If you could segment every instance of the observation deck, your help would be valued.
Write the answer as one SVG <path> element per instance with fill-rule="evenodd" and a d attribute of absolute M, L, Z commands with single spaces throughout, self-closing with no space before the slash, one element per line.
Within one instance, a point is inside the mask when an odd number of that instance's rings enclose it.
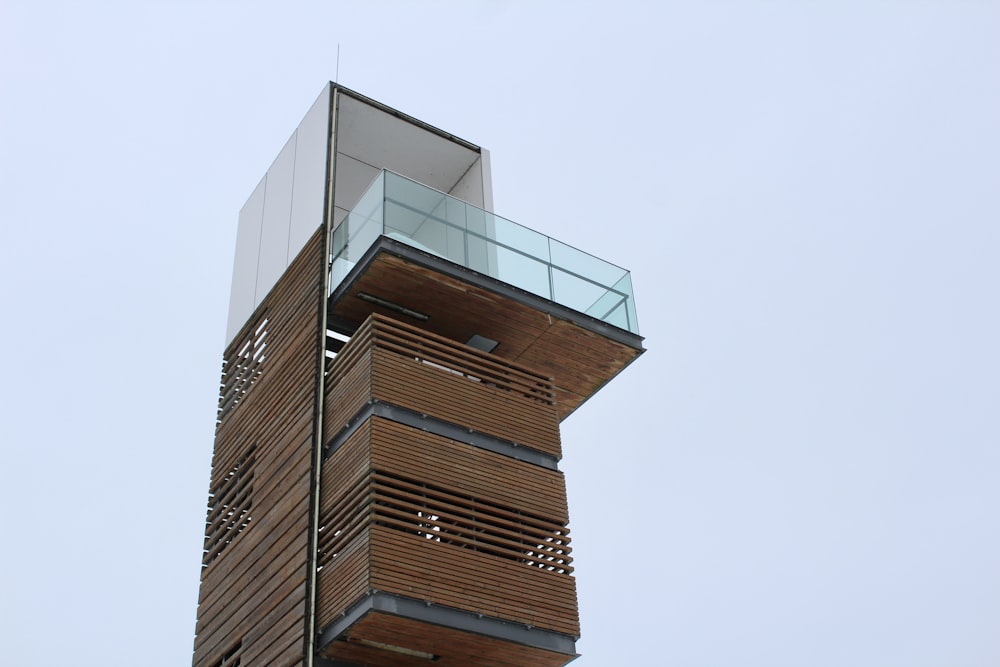
<path fill-rule="evenodd" d="M 413 667 L 433 662 L 443 667 L 559 667 L 574 659 L 580 633 L 559 423 L 643 352 L 629 272 L 494 214 L 489 151 L 332 82 L 319 95 L 240 211 L 212 467 L 194 660 L 195 667 L 246 664 Z"/>
<path fill-rule="evenodd" d="M 644 351 L 638 328 L 630 274 L 626 270 L 473 205 L 388 170 L 380 172 L 332 235 L 329 328 L 350 335 L 373 311 L 394 317 L 405 316 L 416 326 L 535 369 L 553 378 L 559 418 L 563 419 Z"/>

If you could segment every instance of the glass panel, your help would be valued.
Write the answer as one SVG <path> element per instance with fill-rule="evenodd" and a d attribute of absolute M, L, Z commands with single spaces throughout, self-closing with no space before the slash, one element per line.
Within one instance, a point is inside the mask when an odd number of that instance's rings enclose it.
<path fill-rule="evenodd" d="M 492 215 L 481 209 L 469 206 L 466 206 L 466 230 L 471 234 L 481 236 L 485 236 L 492 232 L 493 226 L 492 223 L 487 230 L 487 216 L 490 216 L 492 222 Z"/>
<path fill-rule="evenodd" d="M 445 210 L 444 217 L 448 224 L 463 233 L 467 230 L 466 218 L 468 209 L 472 208 L 464 202 L 449 196 L 445 200 Z"/>
<path fill-rule="evenodd" d="M 635 307 L 634 293 L 629 272 L 625 272 L 624 276 L 613 286 L 614 290 L 626 295 L 625 306 L 627 325 L 618 325 L 634 333 L 638 333 L 638 322 Z"/>
<path fill-rule="evenodd" d="M 466 218 L 469 240 L 467 250 L 470 268 L 490 276 L 496 277 L 500 272 L 497 254 L 497 245 L 490 240 L 496 238 L 497 225 L 496 216 L 481 209 L 474 209 L 470 206 L 470 215 Z"/>
<path fill-rule="evenodd" d="M 497 252 L 499 270 L 498 275 L 494 276 L 500 280 L 540 296 L 551 299 L 549 268 L 547 264 L 517 251 L 503 247 L 498 247 Z"/>
<path fill-rule="evenodd" d="M 371 185 L 342 223 L 334 230 L 332 245 L 334 258 L 331 273 L 331 292 L 339 285 L 355 265 L 381 234 L 383 226 L 384 175 L 380 175 Z"/>
<path fill-rule="evenodd" d="M 446 255 L 448 259 L 464 266 L 467 266 L 466 257 L 467 259 L 466 246 L 467 235 L 463 229 L 456 226 L 448 225 L 446 228 L 446 243 L 447 251 Z"/>
<path fill-rule="evenodd" d="M 466 206 L 466 225 L 465 244 L 466 266 L 471 269 L 486 275 L 494 275 L 496 268 L 496 258 L 495 245 L 487 242 L 486 236 L 495 228 L 491 221 L 493 216 L 478 208 Z"/>
<path fill-rule="evenodd" d="M 447 227 L 441 219 L 430 215 L 421 215 L 419 224 L 407 238 L 399 239 L 424 251 L 447 258 Z M 394 226 L 392 222 L 400 211 L 387 201 L 387 228 L 386 233 L 391 237 L 398 238 L 398 234 L 394 232 Z"/>
<path fill-rule="evenodd" d="M 386 223 L 402 235 L 413 238 L 419 233 L 420 227 L 443 201 L 446 195 L 390 172 L 385 173 L 385 195 L 387 204 L 393 204 L 388 208 L 394 212 L 387 217 Z"/>
<path fill-rule="evenodd" d="M 612 290 L 607 290 L 587 308 L 581 308 L 580 310 L 591 316 L 604 321 L 611 321 L 608 319 L 614 312 L 621 311 L 618 316 L 627 322 L 627 314 L 624 307 L 627 298 L 620 293 Z M 626 325 L 622 328 L 628 328 Z"/>
<path fill-rule="evenodd" d="M 576 274 L 567 272 L 559 268 L 553 268 L 553 300 L 576 310 L 593 315 L 588 309 L 597 301 L 609 293 L 608 288 L 588 280 Z"/>
<path fill-rule="evenodd" d="M 524 290 L 638 334 L 629 274 L 625 270 L 517 224 L 393 173 L 384 171 L 334 233 L 334 285 L 338 284 L 381 233 L 429 253 L 437 255 Z"/>
<path fill-rule="evenodd" d="M 497 217 L 496 222 L 495 238 L 498 244 L 519 250 L 522 253 L 530 255 L 545 262 L 550 262 L 548 237 L 532 230 L 507 220 Z"/>
<path fill-rule="evenodd" d="M 599 319 L 623 329 L 629 330 L 629 319 L 627 313 L 627 301 L 619 301 L 619 305 L 609 312 L 607 312 Z"/>
<path fill-rule="evenodd" d="M 634 332 L 638 332 L 633 305 L 630 276 L 627 272 L 616 284 L 584 311 L 587 314 L 620 327 Z"/>
<path fill-rule="evenodd" d="M 567 245 L 554 239 L 550 239 L 551 260 L 553 264 L 562 268 L 568 272 L 576 274 L 606 287 L 614 285 L 626 271 L 605 261 Z"/>

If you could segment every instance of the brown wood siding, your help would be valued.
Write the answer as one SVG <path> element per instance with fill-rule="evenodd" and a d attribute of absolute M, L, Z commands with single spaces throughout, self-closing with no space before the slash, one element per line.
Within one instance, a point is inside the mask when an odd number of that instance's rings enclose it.
<path fill-rule="evenodd" d="M 457 545 L 466 538 L 449 536 L 446 524 L 457 508 L 445 498 L 437 497 L 424 514 L 441 515 L 444 533 L 432 533 L 433 527 L 420 531 L 404 532 L 405 525 L 387 523 L 372 528 L 372 586 L 377 589 L 536 626 L 574 636 L 579 634 L 574 578 L 568 574 L 540 568 L 527 552 L 520 563 L 493 550 L 482 551 Z M 511 527 L 517 513 L 525 514 L 531 531 L 547 524 L 568 544 L 568 515 L 563 474 L 376 417 L 372 419 L 371 466 L 378 474 L 417 481 L 468 499 L 467 503 L 487 503 L 493 507 L 509 508 Z M 498 530 L 497 510 L 491 508 L 490 526 L 483 523 L 484 539 L 509 551 L 514 549 L 512 536 L 505 530 Z M 378 502 L 412 513 L 416 501 L 405 502 L 398 497 Z"/>
<path fill-rule="evenodd" d="M 229 407 L 221 413 L 214 448 L 211 488 L 219 487 L 252 447 L 254 460 L 249 524 L 203 569 L 195 644 L 194 667 L 212 665 L 240 639 L 242 664 L 294 664 L 302 660 L 308 545 L 309 496 L 318 337 L 317 309 L 322 297 L 320 274 L 323 235 L 320 229 L 300 253 L 227 351 L 225 369 L 248 376 L 247 364 L 238 357 L 249 336 L 266 343 L 252 369 L 253 382 L 240 380 L 238 401 L 232 401 L 234 381 L 224 375 L 222 391 Z M 256 328 L 266 320 L 260 333 Z"/>
<path fill-rule="evenodd" d="M 331 437 L 371 398 L 394 404 L 559 457 L 561 453 L 557 413 L 553 399 L 553 390 L 549 379 L 525 368 L 405 324 L 375 315 L 363 325 L 330 366 L 326 404 L 326 438 Z"/>
<path fill-rule="evenodd" d="M 363 597 L 371 589 L 370 566 L 370 533 L 366 524 L 350 543 L 346 545 L 332 564 L 326 566 L 320 571 L 318 587 L 319 597 L 317 608 L 318 626 L 323 629 Z"/>
<path fill-rule="evenodd" d="M 520 461 L 378 417 L 372 419 L 372 468 L 377 471 L 426 481 L 448 489 L 455 493 L 481 499 L 494 504 L 506 506 L 562 524 L 569 522 L 563 473 Z"/>
<path fill-rule="evenodd" d="M 371 588 L 575 636 L 580 632 L 571 564 L 564 480 L 561 473 L 378 417 L 371 417 L 325 462 L 323 479 L 320 590 L 320 628 L 329 624 Z"/>
<path fill-rule="evenodd" d="M 372 349 L 363 348 L 359 342 L 357 349 L 362 353 L 349 357 L 342 356 L 347 352 L 352 352 L 356 348 L 347 348 L 337 358 L 337 364 L 327 377 L 327 395 L 325 399 L 324 430 L 326 442 L 344 427 L 371 398 L 371 376 L 372 368 L 371 361 Z"/>
<path fill-rule="evenodd" d="M 372 530 L 372 587 L 378 590 L 414 598 L 575 636 L 579 635 L 575 582 L 572 577 L 537 569 L 414 535 L 409 535 L 376 525 Z"/>
<path fill-rule="evenodd" d="M 527 446 L 559 458 L 561 454 L 557 416 L 553 405 L 539 402 L 442 369 L 389 351 L 378 349 L 374 355 L 374 367 L 372 392 L 375 398 Z"/>
<path fill-rule="evenodd" d="M 367 506 L 370 500 L 370 427 L 364 424 L 329 458 L 324 462 L 321 494 L 318 591 L 317 610 L 318 628 L 325 627 L 366 593 L 370 587 L 369 513 Z"/>
<path fill-rule="evenodd" d="M 466 279 L 462 271 L 448 275 L 426 265 L 382 251 L 377 254 L 343 295 L 330 305 L 331 314 L 341 320 L 359 325 L 373 312 L 398 318 L 391 310 L 358 299 L 356 294 L 364 292 L 428 315 L 430 319 L 419 324 L 420 328 L 462 343 L 476 333 L 498 341 L 499 345 L 491 356 L 516 363 L 553 377 L 559 421 L 563 419 L 644 351 L 637 335 L 631 344 L 604 335 L 601 328 L 594 329 L 562 319 L 522 301 L 499 294 Z"/>

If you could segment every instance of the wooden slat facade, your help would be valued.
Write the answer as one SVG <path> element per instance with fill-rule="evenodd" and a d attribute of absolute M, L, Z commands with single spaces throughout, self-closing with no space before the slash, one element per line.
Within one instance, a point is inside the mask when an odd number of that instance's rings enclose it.
<path fill-rule="evenodd" d="M 318 655 L 349 666 L 412 667 L 435 661 L 442 667 L 559 667 L 574 659 L 579 627 L 565 485 L 558 463 L 563 453 L 558 424 L 643 352 L 640 336 L 384 235 L 355 257 L 345 280 L 330 286 L 332 215 L 361 194 L 360 173 L 349 165 L 391 169 L 416 157 L 410 146 L 435 146 L 443 163 L 425 173 L 455 172 L 438 186 L 473 191 L 483 166 L 481 149 L 332 84 L 332 92 L 294 135 L 296 144 L 327 140 L 325 161 L 317 143 L 309 144 L 316 179 L 325 169 L 324 211 L 312 210 L 319 228 L 278 280 L 258 306 L 225 351 L 213 456 L 193 667 L 311 666 Z M 236 273 L 270 284 L 272 266 L 289 248 L 263 232 L 278 229 L 248 213 L 240 228 L 248 250 L 237 255 Z M 383 156 L 386 120 L 404 140 Z M 232 317 L 244 317 L 242 283 L 235 284 Z M 298 246 L 300 217 L 286 233 Z M 488 354 L 464 342 L 495 342 Z"/>
<path fill-rule="evenodd" d="M 310 613 L 321 636 L 318 648 L 327 658 L 365 665 L 417 665 L 426 659 L 398 655 L 378 645 L 400 645 L 433 655 L 442 665 L 555 666 L 571 661 L 579 627 L 564 480 L 556 465 L 562 454 L 559 426 L 567 391 L 560 383 L 584 388 L 602 383 L 628 360 L 626 354 L 595 374 L 586 370 L 606 350 L 608 344 L 595 340 L 571 351 L 576 365 L 560 367 L 575 342 L 592 340 L 574 324 L 547 318 L 544 327 L 518 304 L 506 306 L 511 324 L 524 327 L 524 347 L 515 352 L 509 340 L 507 354 L 537 362 L 535 366 L 473 348 L 425 327 L 371 311 L 333 358 L 322 356 L 319 315 L 326 298 L 322 283 L 322 240 L 318 232 L 227 350 L 220 400 L 194 665 L 303 665 Z M 325 382 L 322 420 L 325 451 L 318 497 L 315 608 L 309 604 L 311 482 L 315 441 L 316 399 L 320 368 Z M 459 630 L 463 622 L 392 614 L 363 604 L 381 595 L 416 602 L 465 618 L 484 619 L 482 628 Z M 537 642 L 504 636 L 497 624 L 550 638 Z"/>
<path fill-rule="evenodd" d="M 370 477 L 370 429 L 367 425 L 357 430 L 323 465 L 323 477 L 321 493 L 318 591 L 317 610 L 319 627 L 325 626 L 370 590 L 370 522 L 364 508 L 371 500 Z"/>
<path fill-rule="evenodd" d="M 202 575 L 194 655 L 194 667 L 213 667 L 220 664 L 263 665 L 291 665 L 302 663 L 305 627 L 310 473 L 314 439 L 314 419 L 319 340 L 318 305 L 323 297 L 321 277 L 323 234 L 320 229 L 303 249 L 226 352 L 212 470 L 211 490 L 224 493 L 209 498 L 206 563 Z M 227 496 L 227 482 L 239 483 Z"/>
<path fill-rule="evenodd" d="M 552 380 L 525 367 L 381 315 L 374 315 L 355 332 L 351 342 L 330 365 L 326 403 L 327 416 L 324 422 L 327 438 L 331 437 L 370 400 L 384 401 L 532 448 L 557 458 L 561 457 L 558 416 Z"/>
<path fill-rule="evenodd" d="M 564 479 L 556 468 L 538 465 L 385 417 L 368 414 L 360 425 L 354 417 L 375 400 L 541 451 L 555 461 L 560 454 L 558 418 L 551 381 L 531 370 L 383 316 L 372 315 L 328 366 L 325 426 L 327 438 L 332 440 L 349 423 L 353 429 L 325 461 L 322 480 L 318 627 L 328 626 L 376 591 L 572 637 L 579 635 Z M 572 656 L 473 634 L 456 640 L 455 647 L 437 640 L 433 653 L 448 664 L 563 665 Z M 379 641 L 354 628 L 326 648 L 329 657 L 355 661 L 373 650 L 356 641 Z M 362 664 L 398 664 L 378 650 L 383 663 L 368 655 Z M 423 634 L 437 635 L 443 628 L 424 626 Z M 462 655 L 480 656 L 463 663 Z"/>
<path fill-rule="evenodd" d="M 324 478 L 319 592 L 320 626 L 330 623 L 372 588 L 575 636 L 579 633 L 564 487 L 562 474 L 374 416 L 326 462 L 330 470 L 344 473 Z M 365 553 L 370 561 L 363 566 L 356 553 Z"/>
<path fill-rule="evenodd" d="M 373 312 L 396 318 L 402 317 L 389 309 L 358 298 L 358 294 L 364 293 L 424 314 L 429 318 L 418 325 L 420 329 L 461 343 L 478 334 L 499 342 L 491 356 L 520 364 L 553 378 L 558 417 L 561 421 L 642 353 L 641 337 L 619 330 L 615 336 L 604 335 L 613 328 L 579 314 L 582 322 L 575 322 L 548 312 L 558 310 L 557 305 L 535 297 L 513 298 L 497 292 L 496 282 L 384 237 L 378 242 L 384 247 L 359 269 L 356 278 L 335 291 L 330 303 L 331 318 L 357 328 Z"/>

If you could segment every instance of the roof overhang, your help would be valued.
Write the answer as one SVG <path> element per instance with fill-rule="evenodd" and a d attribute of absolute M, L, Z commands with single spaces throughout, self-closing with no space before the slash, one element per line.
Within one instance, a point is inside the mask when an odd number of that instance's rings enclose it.
<path fill-rule="evenodd" d="M 374 311 L 463 343 L 478 335 L 499 342 L 492 354 L 524 365 L 554 380 L 559 420 L 566 417 L 644 352 L 642 337 L 383 235 L 375 242 L 329 298 L 330 328 L 349 335 Z M 407 311 L 426 316 L 426 320 L 406 315 Z M 376 299 L 362 298 L 360 293 Z"/>

